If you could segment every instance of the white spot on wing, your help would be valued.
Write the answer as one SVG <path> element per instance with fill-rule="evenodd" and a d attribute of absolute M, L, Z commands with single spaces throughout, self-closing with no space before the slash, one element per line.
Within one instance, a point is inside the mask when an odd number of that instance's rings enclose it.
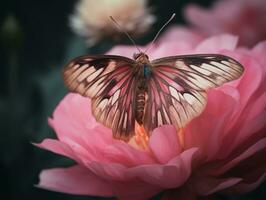
<path fill-rule="evenodd" d="M 113 105 L 117 100 L 119 98 L 120 90 L 117 90 L 112 97 L 112 101 L 111 104 Z"/>
<path fill-rule="evenodd" d="M 157 116 L 158 126 L 159 126 L 163 125 L 162 116 L 160 111 L 157 112 Z"/>
<path fill-rule="evenodd" d="M 187 65 L 183 62 L 185 61 L 179 60 L 177 60 L 175 64 L 177 67 L 177 68 L 182 69 L 188 69 Z"/>
<path fill-rule="evenodd" d="M 192 76 L 192 78 L 190 77 L 187 78 L 189 79 L 196 85 L 202 88 L 207 88 L 205 89 L 215 86 L 215 84 L 206 79 L 201 77 L 201 76 L 194 74 L 191 73 L 190 76 Z"/>
<path fill-rule="evenodd" d="M 103 68 L 100 68 L 100 69 L 96 71 L 89 76 L 87 78 L 87 82 L 90 82 L 96 78 L 103 70 Z M 92 66 L 91 66 L 92 68 L 94 67 Z"/>
<path fill-rule="evenodd" d="M 126 130 L 127 124 L 127 112 L 126 112 L 124 117 L 123 128 L 125 130 Z"/>
<path fill-rule="evenodd" d="M 81 65 L 77 64 L 73 67 L 74 70 L 79 69 L 77 68 Z"/>
<path fill-rule="evenodd" d="M 75 70 L 74 69 L 74 73 L 73 70 L 71 70 L 69 76 L 66 78 L 70 79 L 68 80 L 71 81 L 75 80 L 78 75 L 84 70 L 88 67 L 88 65 L 84 65 L 80 67 Z M 79 64 L 78 66 L 80 66 Z"/>
<path fill-rule="evenodd" d="M 221 74 L 225 73 L 224 72 L 216 67 L 213 66 L 209 64 L 203 63 L 201 66 L 201 68 L 208 70 L 220 75 Z"/>
<path fill-rule="evenodd" d="M 111 63 L 110 61 L 107 67 L 106 67 L 103 73 L 103 75 L 115 70 L 116 64 L 116 62 L 115 61 L 111 61 Z"/>
<path fill-rule="evenodd" d="M 100 79 L 95 82 L 95 83 L 90 86 L 89 87 L 86 93 L 88 96 L 94 96 L 101 88 L 104 84 L 104 82 L 102 82 L 104 79 L 104 77 L 101 77 Z"/>
<path fill-rule="evenodd" d="M 186 101 L 191 105 L 192 105 L 197 101 L 195 97 L 192 95 L 188 93 L 184 93 L 184 95 L 183 96 Z"/>
<path fill-rule="evenodd" d="M 163 111 L 167 124 L 171 124 L 168 114 L 163 106 Z"/>
<path fill-rule="evenodd" d="M 226 71 L 230 68 L 226 65 L 218 62 L 213 61 L 209 63 L 213 64 L 212 65 L 216 66 L 225 71 Z"/>
<path fill-rule="evenodd" d="M 103 110 L 106 106 L 108 102 L 108 99 L 106 99 L 102 100 L 98 105 L 98 108 L 101 110 Z"/>
<path fill-rule="evenodd" d="M 227 61 L 221 61 L 222 63 L 226 65 L 239 72 L 240 74 L 242 71 L 242 67 L 237 64 L 237 63 L 232 60 L 231 59 L 231 63 Z"/>
<path fill-rule="evenodd" d="M 199 67 L 195 65 L 190 65 L 191 68 L 204 75 L 209 76 L 211 75 L 211 72 L 203 68 Z"/>
<path fill-rule="evenodd" d="M 176 89 L 171 86 L 169 86 L 169 90 L 171 95 L 179 101 L 180 101 L 178 93 Z"/>
<path fill-rule="evenodd" d="M 95 72 L 95 69 L 92 67 L 91 67 L 87 69 L 80 74 L 77 79 L 80 83 L 81 82 L 87 77 L 91 74 Z M 89 66 L 88 64 L 87 67 Z"/>

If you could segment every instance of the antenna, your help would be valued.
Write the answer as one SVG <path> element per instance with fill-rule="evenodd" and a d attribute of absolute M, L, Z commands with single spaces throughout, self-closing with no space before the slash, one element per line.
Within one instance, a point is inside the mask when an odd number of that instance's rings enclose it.
<path fill-rule="evenodd" d="M 112 22 L 116 25 L 117 29 L 126 34 L 126 35 L 131 41 L 139 52 L 141 53 L 141 51 L 137 46 L 135 42 L 129 34 L 128 32 L 123 29 L 115 19 L 111 16 L 109 16 Z"/>
<path fill-rule="evenodd" d="M 156 40 L 163 29 L 172 21 L 176 14 L 174 12 L 171 17 L 169 19 L 161 28 L 157 33 L 156 35 L 149 46 L 145 51 L 144 53 L 145 53 L 149 50 L 150 50 L 152 46 Z"/>

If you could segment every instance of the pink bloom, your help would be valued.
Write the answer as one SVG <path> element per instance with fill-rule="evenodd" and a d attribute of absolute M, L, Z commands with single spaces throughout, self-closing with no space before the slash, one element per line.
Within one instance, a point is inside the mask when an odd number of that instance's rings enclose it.
<path fill-rule="evenodd" d="M 196 5 L 189 5 L 185 10 L 185 15 L 187 19 L 192 25 L 196 26 L 200 30 L 205 32 L 210 35 L 213 35 L 223 33 L 231 33 L 239 36 L 241 45 L 252 46 L 258 42 L 262 40 L 266 39 L 266 4 L 265 0 L 219 0 L 210 10 L 202 8 Z"/>
<path fill-rule="evenodd" d="M 112 197 L 128 200 L 144 200 L 164 191 L 163 199 L 195 199 L 199 196 L 208 196 L 218 193 L 241 193 L 251 191 L 266 179 L 266 164 L 265 160 L 266 146 L 266 84 L 266 60 L 264 55 L 266 50 L 266 42 L 262 42 L 252 49 L 236 49 L 237 38 L 230 35 L 222 35 L 206 39 L 192 38 L 193 44 L 188 42 L 186 49 L 182 50 L 179 45 L 181 40 L 174 40 L 174 34 L 179 35 L 178 29 L 173 28 L 171 32 L 162 37 L 150 54 L 153 58 L 161 56 L 189 53 L 222 53 L 233 57 L 240 61 L 245 67 L 245 71 L 241 79 L 209 91 L 207 107 L 201 115 L 193 120 L 183 131 L 184 140 L 182 143 L 179 139 L 178 134 L 173 126 L 163 126 L 155 129 L 147 144 L 147 148 L 143 149 L 134 143 L 128 144 L 122 141 L 113 140 L 111 130 L 96 122 L 91 113 L 90 106 L 90 100 L 77 94 L 68 94 L 59 104 L 49 122 L 57 134 L 58 139 L 46 139 L 37 146 L 70 158 L 76 161 L 76 165 L 66 168 L 47 169 L 41 172 L 39 187 L 56 191 L 73 194 Z M 130 56 L 136 49 L 133 47 L 117 46 L 110 53 Z"/>

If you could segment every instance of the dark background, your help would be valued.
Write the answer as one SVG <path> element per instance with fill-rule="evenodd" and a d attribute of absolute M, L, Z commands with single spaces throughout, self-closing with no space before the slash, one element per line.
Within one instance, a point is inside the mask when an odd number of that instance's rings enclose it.
<path fill-rule="evenodd" d="M 71 32 L 68 20 L 76 1 L 72 0 L 63 0 L 59 1 L 51 0 L 42 1 L 32 0 L 17 1 L 11 0 L 0 2 L 0 117 L 0 128 L 1 132 L 0 139 L 0 193 L 1 199 L 22 199 L 57 200 L 61 199 L 68 200 L 95 199 L 102 199 L 97 197 L 93 198 L 73 196 L 44 190 L 34 187 L 38 182 L 38 175 L 42 169 L 63 166 L 69 166 L 72 162 L 62 157 L 34 147 L 30 142 L 38 142 L 47 137 L 54 138 L 55 134 L 47 124 L 47 117 L 51 116 L 53 110 L 67 92 L 63 85 L 60 72 L 64 63 L 76 56 L 87 53 L 103 53 L 109 49 L 113 44 L 106 41 L 90 49 L 87 49 L 83 40 Z M 194 2 L 208 7 L 212 1 L 208 0 L 178 0 L 174 1 L 158 0 L 150 1 L 150 5 L 155 8 L 154 14 L 159 18 L 151 32 L 141 39 L 137 40 L 137 43 L 143 44 L 151 40 L 155 33 L 170 16 L 174 12 L 178 14 L 173 23 L 184 23 L 181 10 L 188 2 Z M 245 200 L 254 199 L 266 199 L 266 186 L 264 184 L 255 191 L 244 196 L 227 197 L 227 198 L 221 196 L 217 199 L 241 199 Z M 125 38 L 123 42 L 128 43 L 128 39 Z"/>

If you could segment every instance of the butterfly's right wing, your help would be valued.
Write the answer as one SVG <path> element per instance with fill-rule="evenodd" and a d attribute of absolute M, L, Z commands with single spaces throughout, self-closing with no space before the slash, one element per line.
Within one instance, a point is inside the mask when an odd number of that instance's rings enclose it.
<path fill-rule="evenodd" d="M 234 59 L 227 56 L 214 54 L 204 54 L 200 55 L 195 55 L 175 56 L 158 59 L 151 62 L 152 69 L 151 77 L 147 85 L 148 89 L 148 102 L 145 111 L 144 124 L 146 130 L 150 132 L 157 127 L 164 124 L 174 124 L 177 128 L 185 127 L 192 119 L 196 117 L 204 110 L 207 100 L 206 91 L 211 88 L 217 87 L 225 83 L 236 79 L 240 77 L 244 70 L 243 66 Z"/>
<path fill-rule="evenodd" d="M 117 56 L 102 55 L 100 56 L 84 56 L 76 58 L 67 65 L 63 71 L 64 81 L 66 85 L 71 91 L 76 92 L 86 97 L 90 97 L 92 100 L 92 114 L 95 116 L 96 120 L 108 127 L 112 128 L 113 133 L 115 138 L 127 140 L 134 134 L 135 120 L 135 111 L 134 113 L 135 105 L 135 93 L 136 93 L 134 85 L 136 84 L 135 68 L 136 62 L 128 58 Z"/>

